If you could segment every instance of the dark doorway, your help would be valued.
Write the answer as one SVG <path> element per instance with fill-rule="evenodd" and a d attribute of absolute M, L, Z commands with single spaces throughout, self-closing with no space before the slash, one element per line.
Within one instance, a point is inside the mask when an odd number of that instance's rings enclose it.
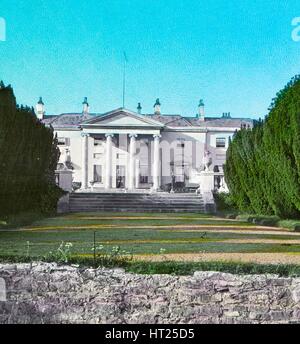
<path fill-rule="evenodd" d="M 116 187 L 117 189 L 121 189 L 125 188 L 126 177 L 125 176 L 125 166 L 121 165 L 117 165 L 116 170 Z"/>

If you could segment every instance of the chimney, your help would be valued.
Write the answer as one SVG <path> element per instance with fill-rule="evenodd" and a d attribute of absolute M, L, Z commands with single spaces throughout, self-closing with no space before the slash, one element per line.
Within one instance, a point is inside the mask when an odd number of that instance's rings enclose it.
<path fill-rule="evenodd" d="M 82 110 L 83 115 L 88 115 L 89 113 L 89 108 L 90 110 L 89 104 L 87 98 L 88 97 L 84 97 L 84 100 L 82 104 L 83 104 L 83 112 Z"/>
<path fill-rule="evenodd" d="M 228 113 L 224 113 L 222 114 L 222 118 L 231 118 L 231 114 L 229 111 Z"/>
<path fill-rule="evenodd" d="M 159 98 L 157 98 L 155 103 L 154 106 L 154 114 L 159 115 L 161 114 L 161 106 Z"/>
<path fill-rule="evenodd" d="M 138 114 L 141 114 L 142 108 L 141 103 L 138 103 L 137 110 Z"/>
<path fill-rule="evenodd" d="M 40 97 L 38 103 L 36 105 L 36 115 L 39 120 L 43 120 L 45 115 L 45 107 L 43 102 L 42 97 Z"/>
<path fill-rule="evenodd" d="M 203 100 L 204 99 L 200 99 L 198 107 L 198 114 L 197 116 L 199 120 L 204 121 L 205 121 L 205 106 Z"/>

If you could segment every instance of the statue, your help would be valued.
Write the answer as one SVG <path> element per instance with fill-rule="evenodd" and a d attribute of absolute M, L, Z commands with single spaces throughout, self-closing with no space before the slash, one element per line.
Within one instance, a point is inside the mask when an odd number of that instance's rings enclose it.
<path fill-rule="evenodd" d="M 204 170 L 205 172 L 209 171 L 209 168 L 212 162 L 211 153 L 207 150 L 204 151 L 204 156 L 202 162 L 204 165 Z"/>

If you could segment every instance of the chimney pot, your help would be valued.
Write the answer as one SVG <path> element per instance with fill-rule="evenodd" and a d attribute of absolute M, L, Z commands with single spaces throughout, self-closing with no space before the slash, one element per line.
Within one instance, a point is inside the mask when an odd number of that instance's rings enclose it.
<path fill-rule="evenodd" d="M 142 108 L 141 103 L 138 103 L 137 110 L 139 115 L 140 113 L 141 115 Z"/>
<path fill-rule="evenodd" d="M 84 97 L 84 100 L 82 104 L 83 104 L 83 114 L 85 115 L 89 114 L 89 108 L 90 108 L 87 97 Z"/>
<path fill-rule="evenodd" d="M 202 120 L 200 121 L 205 121 L 205 105 L 203 99 L 200 99 L 198 107 L 198 119 Z"/>
<path fill-rule="evenodd" d="M 156 114 L 160 115 L 161 113 L 161 104 L 159 98 L 157 98 L 155 103 L 154 106 L 154 114 Z"/>
<path fill-rule="evenodd" d="M 41 120 L 44 118 L 45 114 L 45 107 L 44 103 L 42 99 L 42 97 L 40 97 L 39 100 L 36 105 L 36 114 L 38 119 Z"/>

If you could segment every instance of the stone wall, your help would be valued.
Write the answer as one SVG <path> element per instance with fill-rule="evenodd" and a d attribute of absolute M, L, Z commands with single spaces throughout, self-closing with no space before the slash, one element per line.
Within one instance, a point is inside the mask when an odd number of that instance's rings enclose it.
<path fill-rule="evenodd" d="M 274 275 L 235 275 L 212 272 L 197 272 L 192 276 L 182 276 L 156 275 L 148 276 L 126 273 L 121 269 L 112 270 L 104 269 L 80 269 L 76 267 L 37 263 L 37 264 L 0 265 L 0 278 L 5 279 L 7 292 L 7 302 L 0 302 L 0 323 L 165 323 L 191 323 L 295 323 L 300 322 L 300 278 L 280 278 Z"/>

